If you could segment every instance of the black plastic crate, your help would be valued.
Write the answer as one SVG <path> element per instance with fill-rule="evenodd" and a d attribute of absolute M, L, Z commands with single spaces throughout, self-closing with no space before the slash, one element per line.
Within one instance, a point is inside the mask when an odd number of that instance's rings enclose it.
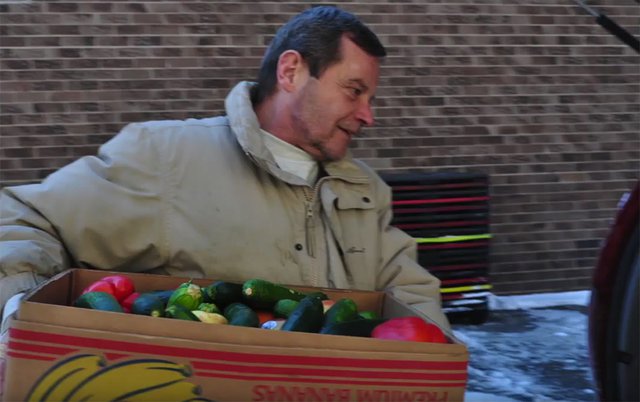
<path fill-rule="evenodd" d="M 418 262 L 441 280 L 441 293 L 443 308 L 451 321 L 462 321 L 480 323 L 485 321 L 488 315 L 488 296 L 492 287 L 489 280 L 490 224 L 490 208 L 489 179 L 486 174 L 474 172 L 412 172 L 396 174 L 382 174 L 383 179 L 391 186 L 393 194 L 392 208 L 394 215 L 392 224 L 415 238 L 418 245 Z"/>

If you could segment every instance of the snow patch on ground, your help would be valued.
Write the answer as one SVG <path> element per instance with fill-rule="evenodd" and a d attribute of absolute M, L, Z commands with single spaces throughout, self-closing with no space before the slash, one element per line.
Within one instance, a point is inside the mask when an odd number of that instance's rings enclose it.
<path fill-rule="evenodd" d="M 587 306 L 589 302 L 591 292 L 586 289 L 581 291 L 549 293 L 544 293 L 508 296 L 499 296 L 492 294 L 488 297 L 489 305 L 490 310 L 512 310 L 572 305 Z"/>
<path fill-rule="evenodd" d="M 598 399 L 594 389 L 588 357 L 587 319 L 586 308 L 591 294 L 587 291 L 514 296 L 491 296 L 492 307 L 489 320 L 482 325 L 453 325 L 453 333 L 462 343 L 466 344 L 470 355 L 468 371 L 469 377 L 465 402 L 558 401 L 594 401 Z"/>
<path fill-rule="evenodd" d="M 518 402 L 517 400 L 506 397 L 502 397 L 497 395 L 481 393 L 479 392 L 466 392 L 465 395 L 464 402 Z"/>

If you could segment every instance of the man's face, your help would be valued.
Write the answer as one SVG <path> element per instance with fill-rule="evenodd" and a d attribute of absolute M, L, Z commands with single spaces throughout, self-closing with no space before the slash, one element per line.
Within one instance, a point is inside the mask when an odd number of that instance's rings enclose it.
<path fill-rule="evenodd" d="M 351 137 L 359 132 L 362 126 L 368 126 L 374 124 L 371 103 L 377 86 L 379 75 L 379 59 L 369 55 L 344 36 L 341 41 L 341 61 L 332 65 L 317 78 L 309 76 L 296 93 L 296 97 L 293 108 L 293 125 L 299 141 L 295 144 L 319 161 L 329 161 L 338 160 L 345 156 Z"/>

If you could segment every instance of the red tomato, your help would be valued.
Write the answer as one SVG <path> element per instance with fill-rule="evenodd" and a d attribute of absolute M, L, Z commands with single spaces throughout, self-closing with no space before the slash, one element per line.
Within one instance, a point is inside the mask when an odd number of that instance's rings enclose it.
<path fill-rule="evenodd" d="M 133 292 L 128 296 L 120 303 L 125 311 L 126 312 L 130 312 L 132 307 L 132 305 L 135 300 L 140 294 L 137 292 Z"/>
<path fill-rule="evenodd" d="M 94 282 L 88 286 L 83 290 L 82 294 L 87 293 L 93 291 L 98 291 L 107 293 L 115 297 L 115 288 L 113 284 L 107 281 L 99 280 Z"/>
<path fill-rule="evenodd" d="M 447 343 L 447 339 L 442 331 L 438 326 L 426 322 L 418 317 L 397 317 L 389 320 L 375 327 L 372 333 L 372 338 L 423 342 Z"/>
<path fill-rule="evenodd" d="M 335 301 L 333 300 L 322 300 L 323 310 L 325 314 L 335 303 Z"/>
<path fill-rule="evenodd" d="M 256 310 L 256 314 L 258 315 L 259 320 L 259 324 L 261 325 L 266 322 L 274 319 L 274 317 L 273 312 L 266 310 Z"/>
<path fill-rule="evenodd" d="M 129 277 L 122 275 L 112 275 L 101 278 L 101 280 L 113 284 L 115 291 L 114 295 L 120 303 L 130 295 L 135 292 L 135 286 L 133 282 Z"/>

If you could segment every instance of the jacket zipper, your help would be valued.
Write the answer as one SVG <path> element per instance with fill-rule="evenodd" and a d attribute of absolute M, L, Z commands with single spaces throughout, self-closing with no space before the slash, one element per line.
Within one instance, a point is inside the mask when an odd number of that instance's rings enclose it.
<path fill-rule="evenodd" d="M 315 258 L 316 244 L 314 218 L 314 208 L 316 196 L 321 182 L 326 179 L 321 177 L 311 189 L 311 193 L 308 186 L 303 187 L 303 192 L 305 199 L 306 214 L 305 221 L 306 242 L 307 252 L 310 257 Z M 312 268 L 311 272 L 312 282 L 312 286 L 318 286 L 318 274 L 315 268 Z"/>
<path fill-rule="evenodd" d="M 305 208 L 306 212 L 305 221 L 305 231 L 307 254 L 314 259 L 315 255 L 315 226 L 313 223 L 313 211 L 315 195 L 323 178 L 320 178 L 313 187 L 303 186 L 303 194 L 305 198 Z M 245 154 L 264 170 L 269 171 L 268 167 L 259 159 L 249 152 L 245 151 Z M 313 286 L 317 283 L 315 270 L 313 272 Z M 311 193 L 309 193 L 309 188 L 311 188 Z"/>
<path fill-rule="evenodd" d="M 316 190 L 317 189 L 313 188 L 311 193 L 309 193 L 309 189 L 307 187 L 303 187 L 303 192 L 305 199 L 305 205 L 306 211 L 305 224 L 306 244 L 307 252 L 310 257 L 315 257 L 315 236 L 314 213 L 314 202 Z"/>

